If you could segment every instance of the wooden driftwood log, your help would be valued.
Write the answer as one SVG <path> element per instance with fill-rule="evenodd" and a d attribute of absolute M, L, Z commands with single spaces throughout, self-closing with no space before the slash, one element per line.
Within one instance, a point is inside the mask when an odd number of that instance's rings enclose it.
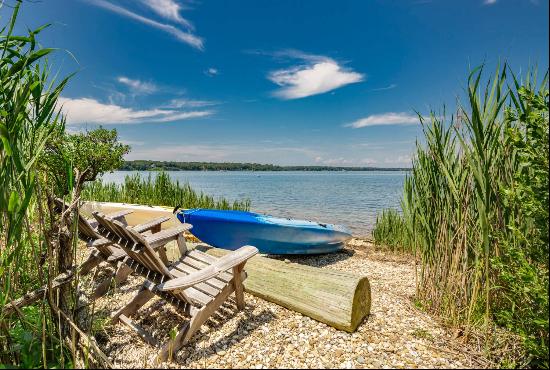
<path fill-rule="evenodd" d="M 248 275 L 247 279 L 244 283 L 245 291 L 253 295 L 295 311 L 299 312 L 314 319 L 344 331 L 351 332 L 355 331 L 364 318 L 369 314 L 371 303 L 371 293 L 369 281 L 366 276 L 360 276 L 347 272 L 335 270 L 318 268 L 259 256 L 255 256 L 248 261 L 245 269 Z M 228 253 L 228 251 L 204 246 L 199 246 L 198 248 L 218 257 Z"/>

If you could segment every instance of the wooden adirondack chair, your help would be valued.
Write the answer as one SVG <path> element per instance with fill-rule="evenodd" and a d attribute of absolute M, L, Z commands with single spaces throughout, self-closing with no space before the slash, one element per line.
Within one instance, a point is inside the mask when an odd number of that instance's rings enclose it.
<path fill-rule="evenodd" d="M 162 362 L 182 347 L 211 315 L 234 293 L 237 309 L 244 309 L 243 281 L 247 277 L 243 269 L 247 260 L 259 252 L 256 247 L 244 246 L 219 259 L 196 250 L 188 251 L 182 233 L 191 228 L 190 224 L 183 224 L 146 237 L 120 222 L 95 211 L 94 216 L 99 223 L 98 232 L 105 237 L 119 244 L 126 252 L 128 256 L 125 260 L 126 265 L 146 279 L 138 294 L 125 306 L 112 316 L 113 323 L 122 321 L 135 331 L 147 342 L 160 348 L 157 358 L 157 362 Z M 160 346 L 156 339 L 128 318 L 135 313 L 155 295 L 170 303 L 191 319 L 178 331 L 176 336 Z M 180 248 L 181 258 L 170 265 L 165 265 L 153 248 L 160 244 L 165 244 L 171 240 L 177 240 Z"/>
<path fill-rule="evenodd" d="M 79 211 L 78 216 L 78 232 L 79 238 L 85 242 L 90 249 L 90 253 L 87 259 L 79 266 L 79 274 L 86 275 L 102 262 L 107 262 L 115 268 L 115 272 L 101 283 L 95 290 L 92 296 L 95 299 L 105 294 L 108 290 L 113 278 L 116 285 L 125 281 L 128 275 L 133 271 L 121 262 L 126 256 L 126 252 L 110 240 L 103 237 L 96 230 L 98 223 L 94 218 L 86 219 Z M 134 230 L 141 233 L 151 232 L 155 233 L 161 230 L 161 224 L 171 218 L 168 217 L 160 217 L 146 223 L 134 226 Z M 109 218 L 117 220 L 127 226 L 125 216 L 133 212 L 132 210 L 123 210 L 108 214 Z M 62 199 L 54 198 L 53 202 L 54 210 L 61 214 L 69 207 Z M 159 252 L 164 261 L 168 262 L 165 251 L 162 248 Z M 67 214 L 66 221 L 68 225 L 72 222 Z"/>

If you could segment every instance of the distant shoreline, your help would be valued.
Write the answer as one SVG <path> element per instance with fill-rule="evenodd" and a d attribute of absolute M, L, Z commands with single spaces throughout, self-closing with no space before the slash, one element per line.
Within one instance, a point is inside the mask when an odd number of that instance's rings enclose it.
<path fill-rule="evenodd" d="M 396 168 L 374 167 L 321 166 L 282 166 L 269 164 L 247 163 L 206 162 L 184 162 L 162 161 L 138 160 L 132 161 L 125 161 L 122 166 L 117 170 L 122 171 L 310 171 L 314 172 L 321 171 L 410 171 L 412 168 Z"/>

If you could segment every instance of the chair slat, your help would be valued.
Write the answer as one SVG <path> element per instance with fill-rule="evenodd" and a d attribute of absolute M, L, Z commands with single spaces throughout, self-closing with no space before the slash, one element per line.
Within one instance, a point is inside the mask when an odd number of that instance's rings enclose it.
<path fill-rule="evenodd" d="M 188 274 L 198 271 L 200 269 L 190 266 L 178 261 L 177 263 L 173 264 L 173 267 Z M 217 289 L 221 289 L 228 283 L 221 280 L 216 277 L 208 280 L 207 279 L 206 283 L 216 288 Z"/>
<path fill-rule="evenodd" d="M 114 231 L 120 236 L 121 240 L 120 244 L 125 247 L 129 255 L 136 259 L 142 264 L 146 267 L 151 270 L 157 271 L 157 267 L 148 257 L 144 255 L 141 251 L 143 247 L 138 239 L 135 238 L 127 232 L 125 226 L 117 221 L 105 217 L 104 220 L 109 226 Z"/>
<path fill-rule="evenodd" d="M 198 260 L 189 254 L 185 259 L 181 260 L 181 262 L 195 268 L 200 269 L 201 269 L 205 267 L 210 265 L 206 263 Z M 226 272 L 222 272 L 217 275 L 217 278 L 225 282 L 229 282 L 232 278 L 231 274 Z"/>
<path fill-rule="evenodd" d="M 215 287 L 205 282 L 200 282 L 202 283 L 195 284 L 194 287 L 198 290 L 213 297 L 217 295 L 221 289 Z M 180 270 L 174 266 L 173 265 L 171 269 L 170 267 L 170 271 L 176 278 L 189 275 L 189 273 Z"/>

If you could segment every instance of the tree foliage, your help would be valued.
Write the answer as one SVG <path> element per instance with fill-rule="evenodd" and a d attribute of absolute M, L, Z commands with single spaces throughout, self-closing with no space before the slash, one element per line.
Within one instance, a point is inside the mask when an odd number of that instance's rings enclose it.
<path fill-rule="evenodd" d="M 106 172 L 113 171 L 122 165 L 124 155 L 129 152 L 130 147 L 118 141 L 118 135 L 116 129 L 109 130 L 102 127 L 85 132 L 73 133 L 60 132 L 48 142 L 43 158 L 43 170 L 50 171 L 57 175 L 52 177 L 55 184 L 56 194 L 65 195 L 70 191 L 66 186 L 69 182 L 67 176 L 78 177 L 79 186 L 85 182 L 94 181 L 99 176 Z M 73 173 L 68 173 L 66 168 L 68 162 L 73 169 Z"/>

